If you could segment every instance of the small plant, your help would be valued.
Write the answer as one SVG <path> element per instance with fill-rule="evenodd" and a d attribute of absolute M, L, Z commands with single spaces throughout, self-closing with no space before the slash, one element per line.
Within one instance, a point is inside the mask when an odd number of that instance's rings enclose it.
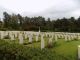
<path fill-rule="evenodd" d="M 57 46 L 57 42 L 55 40 L 53 43 L 53 47 L 56 47 Z"/>
<path fill-rule="evenodd" d="M 74 38 L 75 41 L 78 41 L 78 38 Z"/>
<path fill-rule="evenodd" d="M 4 39 L 10 39 L 9 35 L 6 35 L 5 37 L 4 35 Z"/>
<path fill-rule="evenodd" d="M 53 43 L 48 43 L 47 48 L 52 48 L 57 46 L 57 42 L 51 42 Z"/>
<path fill-rule="evenodd" d="M 48 44 L 47 46 L 48 48 L 52 48 L 53 47 L 52 44 Z"/>
<path fill-rule="evenodd" d="M 23 45 L 27 45 L 29 43 L 23 43 Z"/>

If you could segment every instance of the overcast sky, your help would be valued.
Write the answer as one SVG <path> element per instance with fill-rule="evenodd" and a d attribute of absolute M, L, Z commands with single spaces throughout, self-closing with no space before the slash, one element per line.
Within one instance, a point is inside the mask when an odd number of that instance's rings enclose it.
<path fill-rule="evenodd" d="M 36 16 L 40 15 L 45 17 L 56 18 L 69 17 L 74 16 L 75 17 L 79 17 L 80 15 L 80 0 L 0 0 L 0 7 L 5 7 L 3 8 L 7 9 L 11 11 L 15 11 L 13 12 L 19 13 L 25 16 L 27 15 L 32 16 Z"/>

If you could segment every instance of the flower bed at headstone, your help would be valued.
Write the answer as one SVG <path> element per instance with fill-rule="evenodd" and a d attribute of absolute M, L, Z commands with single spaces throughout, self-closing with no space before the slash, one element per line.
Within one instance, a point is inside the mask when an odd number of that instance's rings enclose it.
<path fill-rule="evenodd" d="M 48 49 L 44 49 L 42 50 L 38 48 L 33 48 L 27 47 L 23 45 L 15 44 L 9 44 L 9 43 L 2 40 L 0 40 L 0 59 L 3 60 L 56 60 L 54 59 L 59 60 L 66 60 L 66 58 L 62 57 L 58 56 L 60 55 L 55 54 L 55 52 L 51 51 Z"/>
<path fill-rule="evenodd" d="M 5 37 L 4 35 L 4 39 L 10 39 L 9 35 L 6 35 Z"/>

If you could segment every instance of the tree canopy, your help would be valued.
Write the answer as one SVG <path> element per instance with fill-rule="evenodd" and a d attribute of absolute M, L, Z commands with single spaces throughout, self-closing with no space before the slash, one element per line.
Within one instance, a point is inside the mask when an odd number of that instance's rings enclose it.
<path fill-rule="evenodd" d="M 80 32 L 80 17 L 77 19 L 73 18 L 75 17 L 68 18 L 64 17 L 65 18 L 52 20 L 50 18 L 46 19 L 45 18 L 41 16 L 35 17 L 29 17 L 27 16 L 23 17 L 19 14 L 13 14 L 11 15 L 6 12 L 3 13 L 4 17 L 2 22 L 0 19 L 0 30 L 16 30 L 29 31 L 38 31 L 40 26 L 41 31 L 56 31 L 63 32 L 61 31 L 66 32 Z"/>

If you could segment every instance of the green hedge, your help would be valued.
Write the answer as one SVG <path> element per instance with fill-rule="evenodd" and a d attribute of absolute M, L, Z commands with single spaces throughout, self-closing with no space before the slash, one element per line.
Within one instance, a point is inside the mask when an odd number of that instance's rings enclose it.
<path fill-rule="evenodd" d="M 0 40 L 0 60 L 67 60 L 67 59 L 56 54 L 54 54 L 56 53 L 48 49 L 44 49 L 42 50 L 39 48 L 32 48 L 22 45 L 17 44 L 13 43 L 15 44 L 10 44 L 10 43 L 3 41 L 5 40 Z"/>

